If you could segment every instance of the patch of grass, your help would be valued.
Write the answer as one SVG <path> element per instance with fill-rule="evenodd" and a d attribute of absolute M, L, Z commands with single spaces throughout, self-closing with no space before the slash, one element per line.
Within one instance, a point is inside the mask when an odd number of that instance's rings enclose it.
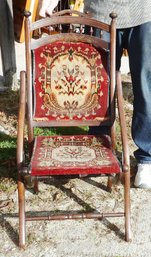
<path fill-rule="evenodd" d="M 3 133 L 0 132 L 0 178 L 11 178 L 14 180 L 16 180 L 17 173 L 16 160 L 16 137 L 12 137 Z M 1 179 L 0 182 L 0 190 L 2 190 L 4 191 L 8 189 L 9 188 Z"/>
<path fill-rule="evenodd" d="M 49 128 L 35 128 L 34 131 L 35 136 L 39 135 L 44 136 L 61 135 L 71 135 L 75 134 L 73 135 L 79 134 L 84 135 L 82 134 L 87 134 L 88 130 L 88 126 L 84 126 L 86 127 L 65 127 Z"/>
<path fill-rule="evenodd" d="M 14 137 L 10 137 L 10 136 L 0 132 L 0 162 L 2 161 L 11 159 L 16 157 L 16 138 Z"/>

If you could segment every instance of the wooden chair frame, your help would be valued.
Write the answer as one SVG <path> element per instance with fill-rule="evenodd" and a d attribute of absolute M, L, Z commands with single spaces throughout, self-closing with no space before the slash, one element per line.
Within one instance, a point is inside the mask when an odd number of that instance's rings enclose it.
<path fill-rule="evenodd" d="M 18 185 L 19 207 L 19 247 L 25 247 L 25 234 L 26 221 L 33 220 L 51 220 L 58 219 L 56 220 L 67 219 L 91 218 L 116 217 L 125 217 L 125 237 L 126 241 L 131 241 L 130 214 L 130 167 L 127 135 L 124 111 L 121 79 L 120 72 L 115 72 L 116 27 L 115 24 L 116 14 L 113 13 L 110 15 L 112 24 L 108 25 L 100 22 L 88 17 L 88 15 L 74 11 L 66 10 L 52 15 L 50 18 L 47 18 L 31 23 L 29 18 L 30 14 L 29 12 L 25 12 L 25 33 L 26 55 L 26 71 L 21 71 L 20 84 L 20 98 L 19 109 L 18 126 L 17 153 L 18 175 Z M 108 43 L 99 38 L 94 37 L 90 31 L 91 37 L 82 33 L 82 26 L 86 24 L 92 27 L 96 27 L 110 33 L 110 88 L 111 118 L 92 122 L 83 121 L 82 125 L 94 125 L 96 126 L 100 124 L 111 124 L 111 132 L 110 130 L 113 150 L 116 146 L 115 139 L 115 97 L 117 93 L 117 103 L 121 128 L 121 134 L 123 153 L 122 168 L 124 179 L 124 212 L 116 213 L 81 213 L 66 215 L 55 215 L 47 217 L 43 216 L 27 217 L 25 213 L 25 181 L 24 176 L 28 173 L 24 163 L 24 134 L 25 120 L 27 117 L 28 132 L 29 156 L 32 155 L 34 136 L 33 131 L 34 127 L 44 127 L 49 125 L 54 126 L 58 126 L 54 120 L 51 124 L 46 121 L 33 121 L 32 88 L 32 68 L 31 70 L 32 63 L 31 50 L 46 44 L 54 42 L 58 40 L 66 40 L 70 41 L 74 38 L 75 41 L 87 42 L 105 49 L 108 49 L 109 45 Z M 60 30 L 58 34 L 48 35 L 37 40 L 31 40 L 31 33 L 35 30 L 40 29 L 43 27 L 56 25 L 59 24 L 70 24 L 70 33 L 61 33 Z M 81 24 L 80 31 L 78 38 L 72 31 L 74 24 Z M 75 121 L 69 121 L 68 126 L 75 126 Z M 35 191 L 37 187 L 37 178 L 35 178 Z M 109 175 L 108 185 L 110 185 L 111 180 Z M 66 126 L 66 122 L 62 122 L 62 126 Z M 115 93 L 116 85 L 117 83 L 117 92 Z M 73 16 L 70 14 L 75 14 L 79 16 Z M 26 110 L 28 110 L 27 116 L 26 118 Z M 76 126 L 78 126 L 78 122 L 76 122 Z"/>

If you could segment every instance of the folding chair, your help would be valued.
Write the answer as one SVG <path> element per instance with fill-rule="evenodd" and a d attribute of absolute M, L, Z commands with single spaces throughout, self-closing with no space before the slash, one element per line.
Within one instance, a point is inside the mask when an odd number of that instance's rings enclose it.
<path fill-rule="evenodd" d="M 19 112 L 18 125 L 17 157 L 18 169 L 19 222 L 19 247 L 25 247 L 25 230 L 27 221 L 42 220 L 52 220 L 90 218 L 101 219 L 105 217 L 124 217 L 125 223 L 125 238 L 127 242 L 131 239 L 130 218 L 130 169 L 128 148 L 128 144 L 124 114 L 121 82 L 120 73 L 117 73 L 117 91 L 116 87 L 115 55 L 116 49 L 116 14 L 110 13 L 111 23 L 112 24 L 108 25 L 93 19 L 87 14 L 80 13 L 76 11 L 67 10 L 54 14 L 50 17 L 31 23 L 29 18 L 30 13 L 25 11 L 25 34 L 26 56 L 26 71 L 21 71 Z M 54 176 L 61 180 L 62 177 L 101 176 L 103 174 L 108 176 L 108 187 L 111 185 L 112 175 L 118 174 L 124 176 L 124 204 L 122 212 L 101 213 L 96 211 L 89 213 L 84 212 L 65 214 L 43 215 L 27 215 L 25 211 L 25 188 L 26 176 L 30 176 L 34 184 L 35 191 L 38 191 L 38 181 L 49 178 Z M 34 136 L 34 129 L 37 127 L 75 127 L 77 126 L 97 126 L 106 128 L 110 132 L 105 131 L 104 134 L 94 135 L 74 135 Z M 117 101 L 122 143 L 122 162 L 120 163 L 116 155 L 116 134 L 115 123 L 116 115 L 115 110 Z M 49 26 L 54 27 L 57 32 L 37 39 L 31 39 L 31 32 Z M 25 130 L 27 130 L 28 137 L 28 153 L 26 153 L 24 144 L 26 135 Z M 110 42 L 106 42 L 102 36 L 105 30 L 110 36 Z M 96 37 L 93 32 L 95 28 L 100 29 L 100 37 Z M 90 35 L 84 33 L 84 29 L 87 25 L 90 31 Z M 68 31 L 62 31 L 62 25 L 68 25 Z M 27 119 L 27 129 L 25 125 Z M 74 28 L 78 26 L 79 30 Z"/>

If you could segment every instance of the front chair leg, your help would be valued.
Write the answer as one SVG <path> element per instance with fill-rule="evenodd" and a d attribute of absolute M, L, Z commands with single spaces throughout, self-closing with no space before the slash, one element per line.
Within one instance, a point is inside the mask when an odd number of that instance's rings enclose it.
<path fill-rule="evenodd" d="M 24 248 L 25 246 L 25 234 L 26 236 L 25 227 L 25 188 L 24 184 L 22 180 L 19 180 L 18 183 L 18 191 L 19 207 L 19 247 Z"/>
<path fill-rule="evenodd" d="M 125 188 L 124 186 L 125 193 L 124 191 L 125 197 L 124 197 L 125 199 L 125 239 L 127 242 L 131 241 L 132 236 L 131 235 L 131 229 L 130 214 L 130 172 L 128 171 L 129 172 L 125 172 L 125 179 L 124 184 L 125 182 Z"/>

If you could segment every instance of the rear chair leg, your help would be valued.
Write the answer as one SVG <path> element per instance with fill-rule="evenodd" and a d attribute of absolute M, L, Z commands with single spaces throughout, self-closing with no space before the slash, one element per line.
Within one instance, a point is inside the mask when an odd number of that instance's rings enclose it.
<path fill-rule="evenodd" d="M 24 248 L 25 246 L 25 233 L 26 235 L 25 228 L 25 187 L 23 181 L 19 180 L 18 183 L 18 191 L 19 207 L 19 247 Z"/>
<path fill-rule="evenodd" d="M 38 194 L 39 190 L 38 183 L 38 179 L 36 177 L 34 180 L 34 193 L 37 194 Z"/>
<path fill-rule="evenodd" d="M 110 192 L 112 189 L 113 180 L 112 182 L 112 176 L 108 175 L 110 176 L 108 176 L 107 187 Z"/>

